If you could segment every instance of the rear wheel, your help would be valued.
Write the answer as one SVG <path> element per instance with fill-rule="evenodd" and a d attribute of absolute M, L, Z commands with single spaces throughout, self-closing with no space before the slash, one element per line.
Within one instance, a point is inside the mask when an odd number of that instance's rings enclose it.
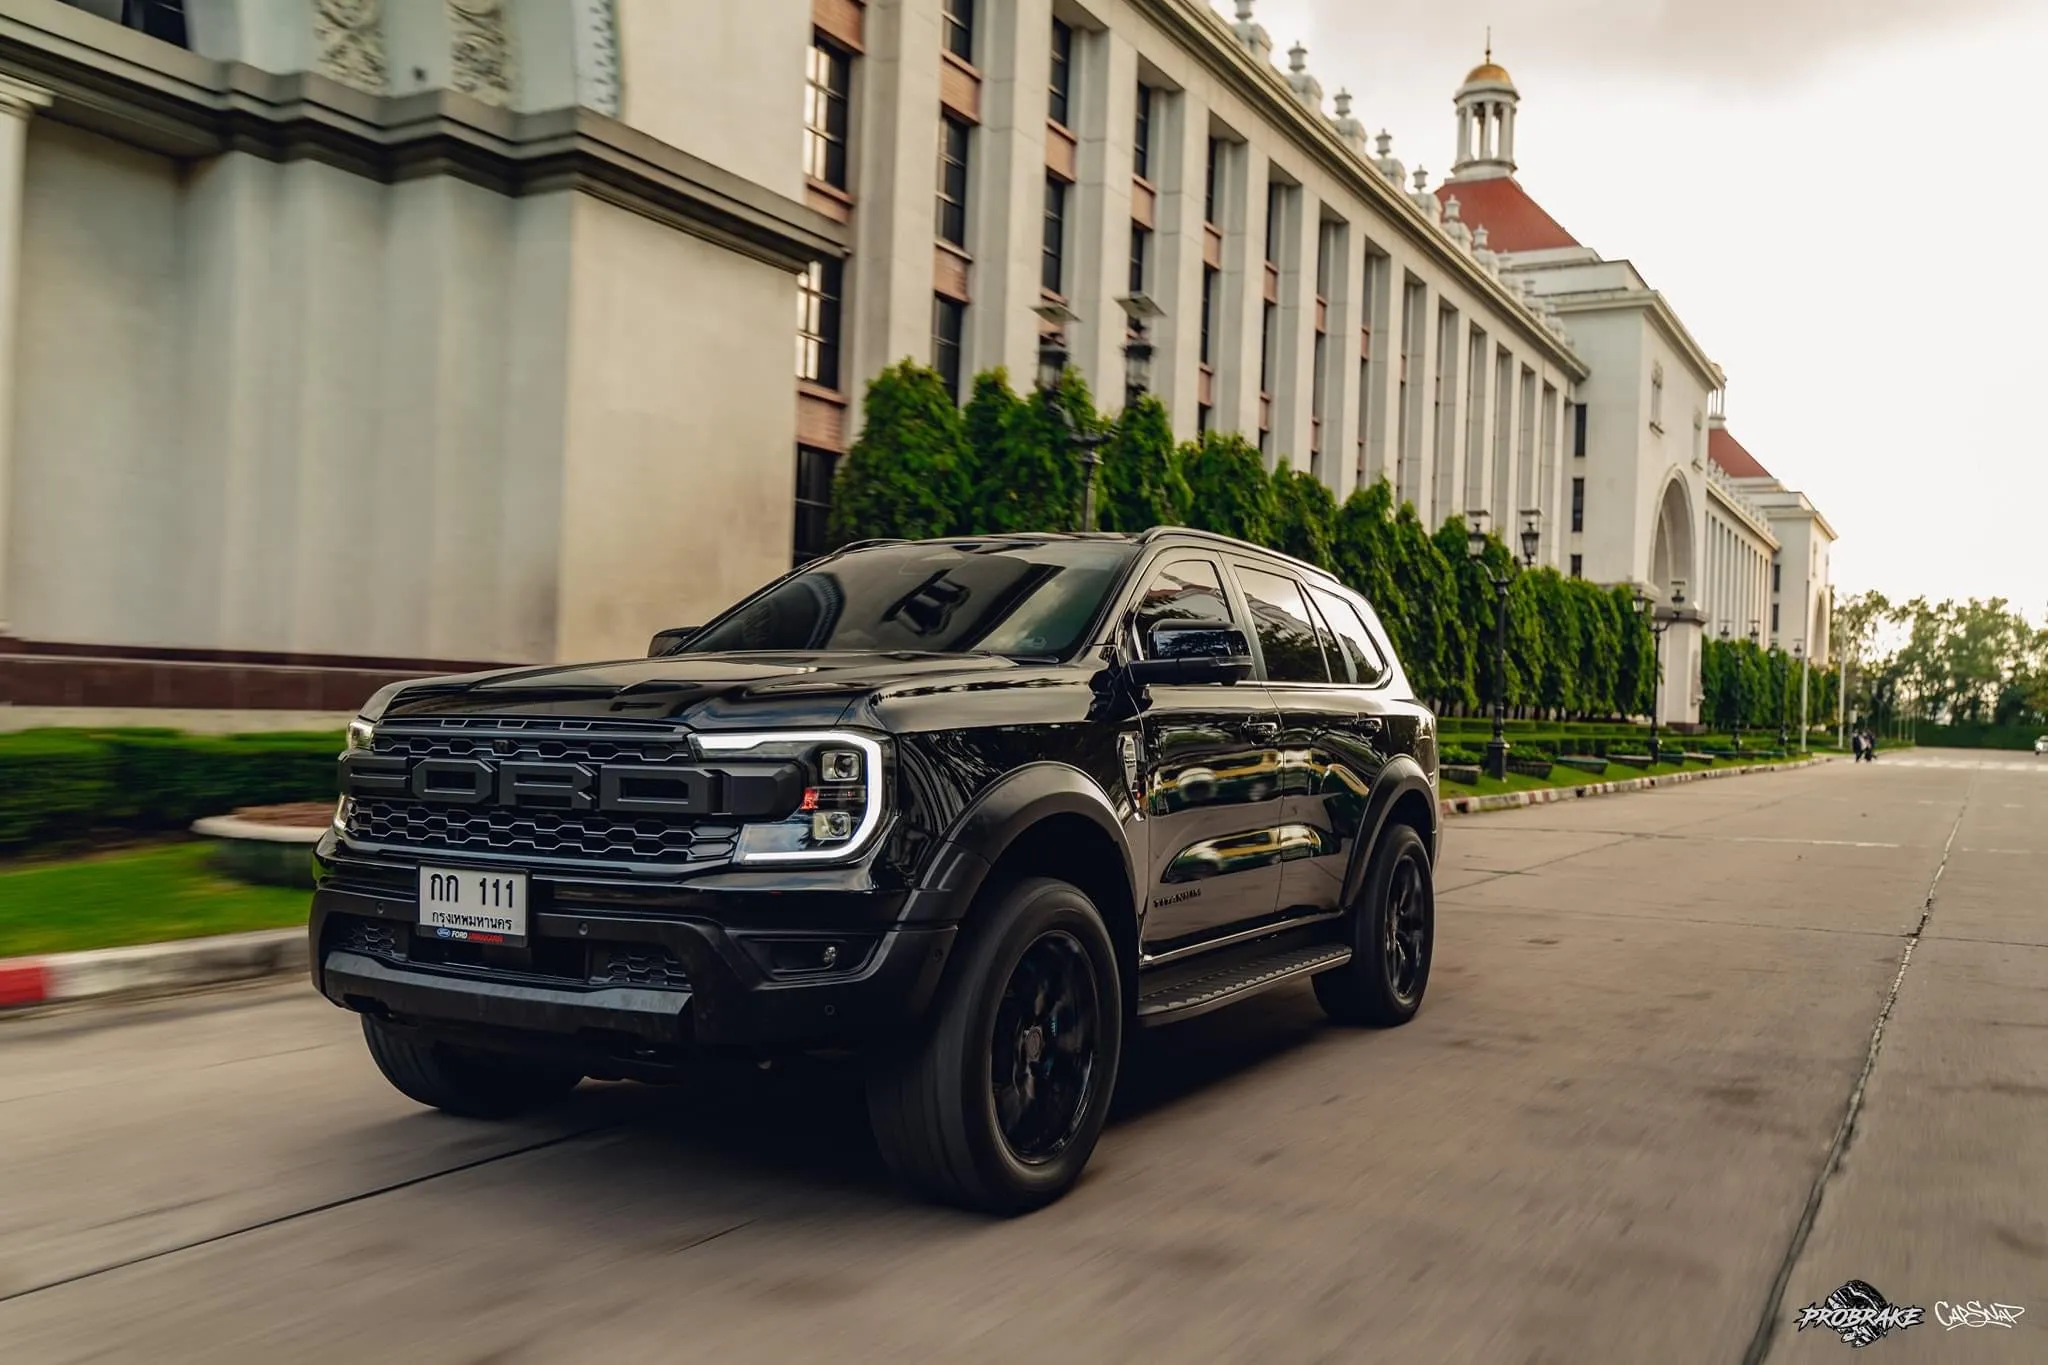
<path fill-rule="evenodd" d="M 931 1198 L 999 1214 L 1024 1213 L 1060 1198 L 1079 1179 L 1106 1121 L 1121 1052 L 1123 1009 L 1114 947 L 1095 905 L 1077 887 L 1050 879 L 1029 879 L 1007 889 L 980 911 L 943 986 L 928 1035 L 895 1054 L 876 1059 L 869 1083 L 870 1115 L 878 1144 L 888 1164 L 906 1184 Z"/>
<path fill-rule="evenodd" d="M 386 1079 L 400 1092 L 419 1103 L 461 1117 L 504 1118 L 548 1105 L 565 1097 L 583 1078 L 573 1070 L 531 1062 L 509 1054 L 499 1054 L 411 1037 L 374 1018 L 365 1015 L 362 1023 L 369 1052 Z"/>
<path fill-rule="evenodd" d="M 1383 1027 L 1403 1025 L 1416 1015 L 1426 989 L 1433 953 L 1434 915 L 1433 880 L 1426 848 L 1419 834 L 1406 824 L 1389 827 L 1367 874 L 1362 894 L 1351 921 L 1353 957 L 1347 964 L 1313 977 L 1314 992 L 1327 1013 L 1338 1022 Z"/>

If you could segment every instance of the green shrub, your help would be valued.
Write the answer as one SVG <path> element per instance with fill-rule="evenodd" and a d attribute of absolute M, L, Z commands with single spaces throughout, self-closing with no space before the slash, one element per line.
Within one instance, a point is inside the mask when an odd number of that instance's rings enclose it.
<path fill-rule="evenodd" d="M 163 730 L 40 730 L 0 736 L 0 851 L 78 840 L 97 831 L 160 831 L 184 829 L 195 819 L 247 806 L 333 799 L 336 793 L 336 759 L 343 743 L 341 735 L 321 733 L 202 736 Z"/>

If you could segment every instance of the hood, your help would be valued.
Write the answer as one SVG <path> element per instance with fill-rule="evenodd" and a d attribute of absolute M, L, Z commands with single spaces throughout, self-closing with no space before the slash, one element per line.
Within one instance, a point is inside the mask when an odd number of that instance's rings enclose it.
<path fill-rule="evenodd" d="M 822 654 L 708 653 L 505 670 L 397 684 L 376 696 L 364 713 L 372 719 L 457 715 L 559 715 L 684 723 L 701 729 L 746 726 L 828 726 L 840 722 L 855 702 L 881 688 L 908 682 L 934 684 L 957 678 L 1014 672 L 1020 665 L 1002 657 L 902 652 L 851 652 Z"/>

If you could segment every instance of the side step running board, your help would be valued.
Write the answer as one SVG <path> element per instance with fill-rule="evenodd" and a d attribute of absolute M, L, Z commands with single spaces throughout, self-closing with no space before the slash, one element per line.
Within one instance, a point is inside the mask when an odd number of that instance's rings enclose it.
<path fill-rule="evenodd" d="M 1148 1025 L 1189 1018 L 1238 1001 L 1292 979 L 1342 965 L 1352 959 L 1353 951 L 1349 946 L 1325 943 L 1289 949 L 1272 955 L 1226 966 L 1206 974 L 1141 991 L 1137 1011 L 1138 1022 Z"/>

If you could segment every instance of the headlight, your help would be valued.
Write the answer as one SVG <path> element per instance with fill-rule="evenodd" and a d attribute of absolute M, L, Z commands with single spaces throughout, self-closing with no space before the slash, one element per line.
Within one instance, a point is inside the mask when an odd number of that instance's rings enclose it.
<path fill-rule="evenodd" d="M 345 752 L 365 751 L 371 748 L 374 736 L 374 723 L 357 717 L 348 724 L 345 745 Z"/>
<path fill-rule="evenodd" d="M 742 825 L 734 858 L 741 864 L 833 863 L 855 858 L 865 849 L 883 822 L 886 777 L 883 746 L 874 738 L 845 730 L 695 736 L 698 749 L 703 756 L 795 760 L 805 767 L 805 790 L 798 810 L 780 820 Z"/>

